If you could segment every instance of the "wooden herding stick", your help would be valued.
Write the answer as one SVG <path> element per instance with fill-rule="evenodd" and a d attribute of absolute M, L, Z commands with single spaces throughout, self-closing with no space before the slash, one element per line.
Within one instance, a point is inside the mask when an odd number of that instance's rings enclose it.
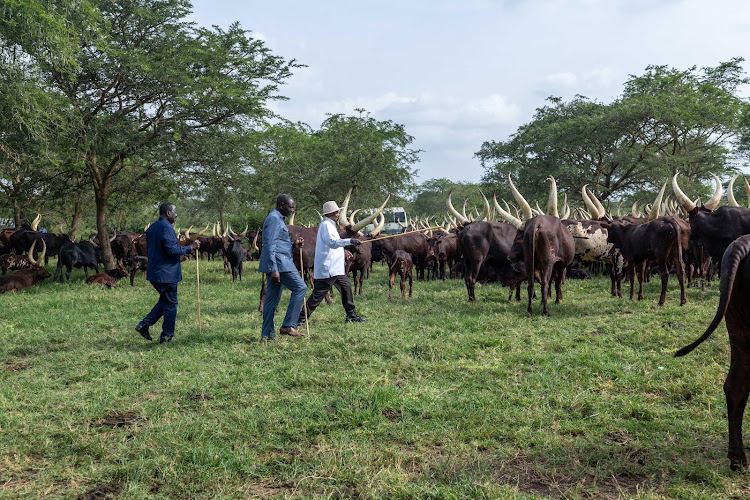
<path fill-rule="evenodd" d="M 306 304 L 306 300 L 303 300 L 303 307 L 304 311 L 305 323 L 307 335 L 309 341 L 310 335 L 309 325 Z M 300 255 L 300 273 L 304 283 L 304 272 L 302 248 L 301 245 L 299 249 Z"/>
<path fill-rule="evenodd" d="M 198 252 L 196 252 L 196 266 L 197 288 L 197 304 L 198 316 L 199 330 L 199 334 L 202 335 L 202 324 L 201 320 L 200 299 L 200 286 L 199 267 L 199 263 Z"/>
<path fill-rule="evenodd" d="M 388 235 L 367 240 L 361 240 L 361 244 L 367 243 L 371 243 L 375 241 L 402 236 L 405 235 L 414 233 L 427 231 L 437 229 L 443 229 L 443 226 L 433 226 L 435 227 L 430 227 L 422 229 Z"/>

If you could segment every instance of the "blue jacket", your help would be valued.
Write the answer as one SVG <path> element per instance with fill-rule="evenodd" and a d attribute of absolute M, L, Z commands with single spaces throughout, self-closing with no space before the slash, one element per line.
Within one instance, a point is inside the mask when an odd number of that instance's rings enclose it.
<path fill-rule="evenodd" d="M 259 265 L 259 272 L 266 273 L 270 273 L 274 271 L 283 272 L 297 271 L 292 258 L 292 244 L 287 227 L 285 223 L 284 217 L 275 207 L 269 214 L 265 220 L 262 232 L 262 244 L 261 255 Z"/>
<path fill-rule="evenodd" d="M 146 231 L 148 260 L 147 269 L 147 280 L 151 282 L 166 283 L 175 283 L 182 280 L 180 257 L 192 251 L 190 246 L 180 247 L 173 227 L 165 218 L 161 217 L 158 221 L 152 224 Z"/>

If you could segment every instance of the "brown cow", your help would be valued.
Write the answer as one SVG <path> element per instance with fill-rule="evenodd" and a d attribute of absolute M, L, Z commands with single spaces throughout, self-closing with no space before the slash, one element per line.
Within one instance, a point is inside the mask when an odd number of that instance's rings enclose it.
<path fill-rule="evenodd" d="M 389 274 L 389 299 L 392 299 L 392 290 L 395 280 L 396 275 L 399 275 L 400 279 L 400 286 L 402 298 L 405 298 L 405 282 L 408 277 L 409 283 L 409 297 L 412 297 L 412 269 L 413 267 L 411 255 L 403 250 L 395 250 L 391 256 L 391 260 Z"/>
<path fill-rule="evenodd" d="M 726 317 L 726 326 L 728 331 L 731 351 L 731 359 L 729 371 L 724 384 L 724 389 L 727 405 L 729 438 L 728 453 L 731 469 L 736 470 L 748 467 L 748 462 L 744 449 L 742 437 L 742 425 L 743 415 L 750 391 L 750 324 L 747 319 L 750 315 L 750 304 L 747 300 L 750 289 L 750 260 L 745 259 L 750 252 L 750 234 L 738 238 L 731 243 L 723 254 L 721 265 L 720 298 L 716 314 L 704 334 L 696 341 L 678 351 L 674 356 L 682 356 L 689 353 L 710 336 L 720 323 L 722 318 Z"/>
<path fill-rule="evenodd" d="M 85 282 L 90 284 L 93 283 L 98 283 L 110 289 L 114 288 L 117 281 L 126 276 L 128 276 L 128 272 L 118 263 L 117 266 L 113 269 L 96 274 L 86 279 Z"/>
<path fill-rule="evenodd" d="M 0 266 L 2 269 L 2 275 L 6 274 L 7 270 L 15 270 L 30 269 L 32 266 L 27 256 L 18 255 L 14 254 L 6 254 L 0 256 Z"/>
<path fill-rule="evenodd" d="M 42 239 L 43 248 L 42 252 L 38 260 L 33 258 L 34 249 L 36 242 L 32 243 L 28 256 L 32 267 L 29 269 L 20 270 L 10 275 L 0 276 L 0 293 L 21 290 L 32 286 L 42 281 L 51 275 L 40 263 L 44 258 L 46 254 L 46 243 Z"/>
<path fill-rule="evenodd" d="M 549 316 L 548 299 L 551 295 L 551 281 L 555 282 L 556 299 L 554 303 L 559 303 L 563 296 L 561 286 L 565 279 L 566 268 L 572 261 L 575 255 L 575 246 L 573 237 L 557 216 L 539 215 L 526 221 L 522 235 L 518 236 L 509 257 L 512 261 L 516 261 L 522 252 L 525 265 L 526 272 L 530 274 L 528 281 L 528 313 L 532 315 L 532 300 L 534 296 L 535 280 L 541 284 L 541 301 L 544 315 Z"/>

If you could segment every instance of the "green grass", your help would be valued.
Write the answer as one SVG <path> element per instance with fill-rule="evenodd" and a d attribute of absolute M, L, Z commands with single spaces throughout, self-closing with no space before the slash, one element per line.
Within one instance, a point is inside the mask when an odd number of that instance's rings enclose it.
<path fill-rule="evenodd" d="M 525 301 L 506 303 L 507 290 L 494 285 L 477 286 L 477 303 L 469 304 L 463 280 L 415 282 L 414 298 L 388 300 L 387 272 L 377 264 L 356 304 L 367 323 L 347 324 L 337 295 L 332 306 L 322 305 L 311 320 L 311 338 L 289 339 L 267 346 L 259 342 L 261 318 L 257 311 L 260 276 L 252 262 L 245 267 L 245 281 L 233 283 L 218 262 L 201 262 L 202 334 L 197 329 L 195 262 L 185 262 L 175 341 L 165 346 L 143 341 L 133 328 L 155 302 L 156 292 L 138 275 L 134 289 L 124 280 L 115 291 L 85 285 L 78 269 L 71 284 L 51 283 L 0 297 L 0 497 L 76 497 L 83 494 L 109 491 L 121 498 L 285 498 L 731 498 L 750 496 L 750 478 L 730 472 L 726 455 L 726 409 L 722 387 L 730 356 L 724 326 L 687 358 L 673 359 L 673 351 L 700 336 L 716 310 L 718 288 L 688 291 L 688 305 L 680 307 L 676 280 L 672 277 L 665 307 L 657 307 L 659 279 L 651 281 L 641 302 L 610 298 L 608 278 L 567 282 L 563 303 L 551 306 L 551 317 L 542 317 L 536 300 L 532 318 L 525 312 Z M 286 291 L 277 318 L 277 329 L 289 298 Z"/>

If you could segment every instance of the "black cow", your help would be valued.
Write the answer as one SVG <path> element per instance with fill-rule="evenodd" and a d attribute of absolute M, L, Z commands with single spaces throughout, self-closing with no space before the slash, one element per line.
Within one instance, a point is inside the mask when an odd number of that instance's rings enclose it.
<path fill-rule="evenodd" d="M 671 261 L 675 268 L 681 291 L 681 306 L 687 302 L 685 294 L 685 270 L 683 256 L 683 250 L 686 245 L 689 234 L 689 228 L 683 220 L 673 216 L 663 216 L 643 224 L 633 225 L 616 222 L 605 224 L 608 230 L 608 240 L 619 248 L 626 262 L 630 278 L 630 300 L 634 299 L 634 279 L 637 272 L 639 285 L 638 301 L 643 299 L 643 284 L 648 261 L 656 262 L 659 267 L 662 285 L 661 293 L 658 305 L 664 305 Z"/>
<path fill-rule="evenodd" d="M 470 302 L 475 302 L 475 286 L 483 266 L 492 267 L 503 279 L 503 285 L 511 287 L 511 295 L 514 288 L 519 292 L 520 283 L 526 279 L 525 269 L 522 263 L 514 266 L 509 260 L 510 251 L 519 232 L 514 226 L 505 223 L 480 221 L 467 223 L 458 235 L 458 252 L 465 262 L 464 278 Z"/>
<path fill-rule="evenodd" d="M 31 230 L 20 230 L 14 232 L 9 239 L 9 243 L 16 254 L 21 254 L 29 249 L 33 243 L 40 240 L 44 241 L 47 250 L 45 254 L 45 265 L 47 265 L 50 256 L 56 256 L 64 244 L 71 241 L 70 236 L 63 234 L 57 234 L 47 233 Z"/>
<path fill-rule="evenodd" d="M 98 272 L 98 265 L 103 262 L 101 252 L 101 250 L 90 241 L 83 242 L 69 242 L 63 245 L 60 251 L 57 265 L 54 276 L 53 281 L 57 281 L 59 275 L 61 283 L 63 281 L 62 272 L 63 267 L 66 267 L 65 275 L 66 281 L 70 281 L 72 268 L 83 268 L 86 278 L 88 278 L 88 267 Z"/>
<path fill-rule="evenodd" d="M 238 278 L 242 281 L 242 266 L 245 259 L 245 251 L 241 243 L 242 238 L 237 239 L 231 239 L 225 252 L 225 256 L 231 268 L 232 280 L 234 281 Z"/>
<path fill-rule="evenodd" d="M 725 317 L 731 351 L 731 359 L 729 371 L 724 384 L 724 390 L 726 399 L 729 436 L 728 454 L 731 469 L 735 470 L 748 467 L 748 461 L 744 449 L 742 437 L 742 422 L 745 408 L 750 392 L 750 330 L 750 303 L 748 299 L 750 292 L 750 260 L 746 258 L 750 251 L 750 235 L 740 237 L 730 244 L 722 256 L 721 265 L 722 273 L 720 287 L 720 298 L 716 314 L 704 334 L 696 341 L 678 351 L 674 356 L 682 356 L 690 352 L 709 337 Z"/>

